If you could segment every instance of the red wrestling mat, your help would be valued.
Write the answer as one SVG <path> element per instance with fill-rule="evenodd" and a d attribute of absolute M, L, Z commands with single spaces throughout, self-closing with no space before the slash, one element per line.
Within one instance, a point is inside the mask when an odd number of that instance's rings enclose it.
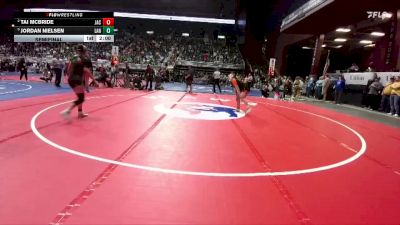
<path fill-rule="evenodd" d="M 2 204 L 0 208 L 0 224 L 228 224 L 400 224 L 400 159 L 399 155 L 400 137 L 399 129 L 300 103 L 279 102 L 258 98 L 249 98 L 251 102 L 257 103 L 249 114 L 234 112 L 235 103 L 233 96 L 202 94 L 191 95 L 178 92 L 144 92 L 115 89 L 99 89 L 88 95 L 83 109 L 91 115 L 82 119 L 73 118 L 69 124 L 58 115 L 75 96 L 68 94 L 2 102 L 0 109 L 1 114 L 0 137 L 0 197 Z"/>

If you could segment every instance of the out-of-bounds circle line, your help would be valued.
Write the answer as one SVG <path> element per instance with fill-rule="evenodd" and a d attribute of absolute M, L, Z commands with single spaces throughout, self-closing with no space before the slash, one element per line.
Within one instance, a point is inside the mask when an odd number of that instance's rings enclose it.
<path fill-rule="evenodd" d="M 12 91 L 4 92 L 0 92 L 0 95 L 9 94 L 20 92 L 26 91 L 32 89 L 32 86 L 30 85 L 18 83 L 2 82 L 0 82 L 0 84 L 5 84 L 20 85 L 28 87 L 24 89 L 21 89 Z"/>
<path fill-rule="evenodd" d="M 39 116 L 48 110 L 71 102 L 71 100 L 53 105 L 41 110 L 32 117 L 30 124 L 33 133 L 41 140 L 47 144 L 62 151 L 72 154 L 101 162 L 123 166 L 133 168 L 149 171 L 172 174 L 198 176 L 221 177 L 251 177 L 274 176 L 279 176 L 296 175 L 319 172 L 332 169 L 346 165 L 356 160 L 366 152 L 367 147 L 365 139 L 356 131 L 348 126 L 340 122 L 324 116 L 302 110 L 263 102 L 257 102 L 261 104 L 266 104 L 308 114 L 330 121 L 343 127 L 355 134 L 359 139 L 361 143 L 361 148 L 356 154 L 351 157 L 340 162 L 320 167 L 300 170 L 271 172 L 233 173 L 211 172 L 203 172 L 167 169 L 149 166 L 140 165 L 108 159 L 84 153 L 60 145 L 48 139 L 41 134 L 36 127 L 36 121 Z M 106 96 L 100 96 L 88 98 L 88 99 L 103 98 L 117 96 L 125 96 L 123 95 L 110 95 Z"/>

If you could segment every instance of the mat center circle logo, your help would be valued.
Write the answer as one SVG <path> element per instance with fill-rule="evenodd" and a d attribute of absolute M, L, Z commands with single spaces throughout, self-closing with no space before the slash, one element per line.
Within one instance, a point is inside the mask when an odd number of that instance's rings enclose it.
<path fill-rule="evenodd" d="M 225 120 L 238 119 L 244 117 L 245 113 L 241 111 L 237 112 L 235 108 L 227 106 L 215 104 L 208 103 L 194 102 L 181 102 L 179 103 L 168 104 L 164 103 L 154 106 L 154 110 L 161 113 L 166 115 L 171 116 L 189 119 L 204 120 Z"/>

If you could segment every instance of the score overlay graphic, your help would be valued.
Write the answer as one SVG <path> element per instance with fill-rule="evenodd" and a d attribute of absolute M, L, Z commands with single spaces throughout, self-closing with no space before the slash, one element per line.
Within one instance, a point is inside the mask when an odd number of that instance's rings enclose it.
<path fill-rule="evenodd" d="M 14 15 L 14 42 L 114 42 L 114 16 L 112 12 L 16 12 Z"/>

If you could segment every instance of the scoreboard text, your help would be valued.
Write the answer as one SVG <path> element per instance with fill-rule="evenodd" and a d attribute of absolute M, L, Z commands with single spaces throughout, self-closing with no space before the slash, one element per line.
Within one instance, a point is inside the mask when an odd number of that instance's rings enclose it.
<path fill-rule="evenodd" d="M 14 14 L 14 42 L 114 42 L 114 17 L 112 12 L 18 12 Z"/>

